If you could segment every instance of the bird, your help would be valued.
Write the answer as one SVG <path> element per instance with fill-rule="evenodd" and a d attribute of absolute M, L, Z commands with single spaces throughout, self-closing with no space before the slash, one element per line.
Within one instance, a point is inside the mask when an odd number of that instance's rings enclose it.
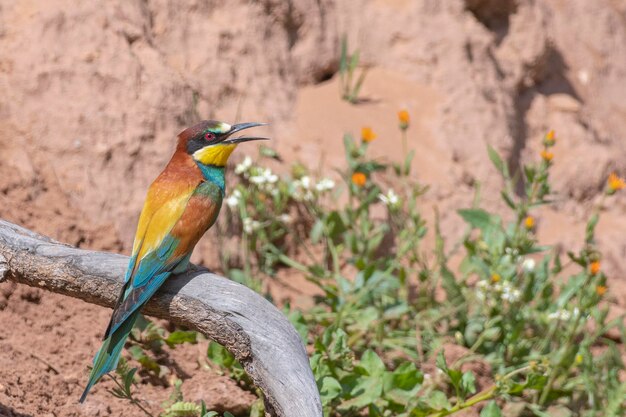
<path fill-rule="evenodd" d="M 234 135 L 245 129 L 266 125 L 262 123 L 245 123 L 233 124 L 212 120 L 204 120 L 186 129 L 179 134 L 175 151 L 167 165 L 150 186 L 140 215 L 124 284 L 104 335 L 102 345 L 95 356 L 87 384 L 79 401 L 83 403 L 92 387 L 106 374 L 116 368 L 125 342 L 143 306 L 171 275 L 183 272 L 188 268 L 191 254 L 196 244 L 203 235 L 216 221 L 225 195 L 225 170 L 229 157 L 238 145 L 243 142 L 269 139 L 262 137 Z"/>

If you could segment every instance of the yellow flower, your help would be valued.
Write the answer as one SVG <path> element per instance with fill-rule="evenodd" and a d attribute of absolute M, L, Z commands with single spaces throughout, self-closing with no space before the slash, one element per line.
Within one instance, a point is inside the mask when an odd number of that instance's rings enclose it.
<path fill-rule="evenodd" d="M 579 365 L 582 364 L 583 360 L 583 357 L 580 353 L 575 356 L 575 363 Z"/>
<path fill-rule="evenodd" d="M 542 159 L 547 162 L 551 162 L 554 156 L 554 154 L 553 153 L 546 150 L 542 150 L 540 154 Z"/>
<path fill-rule="evenodd" d="M 554 145 L 556 141 L 555 134 L 554 130 L 551 130 L 545 135 L 544 140 L 544 145 L 548 147 L 550 147 Z"/>
<path fill-rule="evenodd" d="M 499 274 L 495 273 L 493 275 L 492 273 L 491 279 L 492 283 L 497 283 L 501 280 L 501 276 Z"/>
<path fill-rule="evenodd" d="M 617 191 L 622 189 L 626 187 L 626 183 L 624 179 L 620 177 L 615 173 L 611 173 L 608 178 L 607 184 L 608 186 L 608 193 L 609 195 L 613 194 Z"/>
<path fill-rule="evenodd" d="M 410 116 L 407 110 L 403 109 L 398 112 L 398 117 L 400 129 L 405 130 L 409 127 L 410 121 Z"/>
<path fill-rule="evenodd" d="M 600 285 L 596 286 L 596 293 L 601 297 L 606 293 L 607 289 L 607 287 L 603 285 Z"/>
<path fill-rule="evenodd" d="M 361 130 L 361 138 L 364 143 L 368 143 L 376 139 L 377 136 L 372 129 L 373 128 L 367 127 L 363 127 Z"/>
<path fill-rule="evenodd" d="M 595 261 L 590 264 L 590 273 L 593 275 L 595 275 L 600 271 L 601 267 L 600 261 Z"/>
<path fill-rule="evenodd" d="M 365 174 L 361 172 L 356 172 L 352 174 L 351 180 L 353 184 L 360 187 L 364 186 L 366 184 L 367 178 Z"/>
<path fill-rule="evenodd" d="M 535 219 L 531 216 L 527 216 L 524 221 L 524 225 L 527 230 L 532 230 L 535 224 Z"/>

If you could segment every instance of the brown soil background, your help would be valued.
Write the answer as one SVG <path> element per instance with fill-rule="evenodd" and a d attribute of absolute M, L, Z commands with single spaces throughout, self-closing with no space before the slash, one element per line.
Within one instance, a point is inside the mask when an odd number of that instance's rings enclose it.
<path fill-rule="evenodd" d="M 451 240 L 459 236 L 459 220 L 454 210 L 470 205 L 474 182 L 482 183 L 484 205 L 499 207 L 498 194 L 489 192 L 499 185 L 486 155 L 486 143 L 499 149 L 513 168 L 538 155 L 542 133 L 554 128 L 558 137 L 553 175 L 557 204 L 538 213 L 538 231 L 543 242 L 575 250 L 582 240 L 585 218 L 599 198 L 609 172 L 626 173 L 626 0 L 391 0 L 193 1 L 153 0 L 86 2 L 71 0 L 0 0 L 0 217 L 80 247 L 128 253 L 146 187 L 169 159 L 177 133 L 201 117 L 234 121 L 267 121 L 273 144 L 288 162 L 299 161 L 329 172 L 343 161 L 341 138 L 344 132 L 356 132 L 367 124 L 379 134 L 372 147 L 379 157 L 395 161 L 401 154 L 396 118 L 397 109 L 406 108 L 411 112 L 410 146 L 417 151 L 413 175 L 432 187 L 422 203 L 429 218 L 436 203 L 443 215 L 443 233 Z M 75 403 L 111 311 L 64 297 L 6 283 L 0 285 L 0 416 L 96 416 L 139 415 L 105 392 L 109 382 L 98 385 L 84 407 Z M 211 407 L 235 409 L 247 406 L 253 398 L 229 380 L 204 369 L 200 362 L 206 343 L 171 352 L 183 378 L 186 399 L 205 399 Z M 612 199 L 597 229 L 608 279 L 612 315 L 626 311 L 626 192 Z M 339 38 L 346 32 L 352 47 L 360 47 L 363 61 L 372 67 L 362 90 L 363 102 L 355 106 L 340 101 L 336 76 Z M 216 266 L 211 231 L 196 251 L 194 261 Z M 167 396 L 168 388 L 146 385 L 140 392 L 155 410 Z M 307 298 L 279 285 L 274 289 L 280 297 Z M 255 150 L 239 149 L 236 160 Z"/>

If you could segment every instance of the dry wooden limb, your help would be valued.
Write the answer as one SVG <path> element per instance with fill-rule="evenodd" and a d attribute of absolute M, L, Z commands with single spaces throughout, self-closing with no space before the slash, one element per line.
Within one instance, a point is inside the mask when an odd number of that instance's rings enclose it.
<path fill-rule="evenodd" d="M 258 294 L 244 286 L 204 270 L 196 269 L 170 279 L 142 310 L 145 314 L 167 319 L 184 326 L 198 330 L 225 347 L 238 359 L 256 385 L 264 392 L 267 411 L 274 417 L 322 417 L 321 402 L 305 349 L 299 335 L 284 315 L 274 306 Z M 113 307 L 121 288 L 128 258 L 120 255 L 78 249 L 57 242 L 16 225 L 0 220 L 0 277 L 31 286 L 74 297 L 100 306 Z"/>

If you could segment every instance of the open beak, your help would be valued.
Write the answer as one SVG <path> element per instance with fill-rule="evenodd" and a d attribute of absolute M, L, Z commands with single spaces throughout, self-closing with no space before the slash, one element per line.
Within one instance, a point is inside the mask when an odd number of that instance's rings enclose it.
<path fill-rule="evenodd" d="M 258 140 L 269 140 L 269 138 L 262 137 L 244 136 L 230 138 L 230 136 L 242 130 L 254 127 L 268 125 L 265 123 L 260 123 L 253 122 L 249 123 L 243 123 L 232 125 L 231 129 L 226 135 L 226 139 L 221 143 L 230 144 L 236 144 L 249 141 Z"/>

